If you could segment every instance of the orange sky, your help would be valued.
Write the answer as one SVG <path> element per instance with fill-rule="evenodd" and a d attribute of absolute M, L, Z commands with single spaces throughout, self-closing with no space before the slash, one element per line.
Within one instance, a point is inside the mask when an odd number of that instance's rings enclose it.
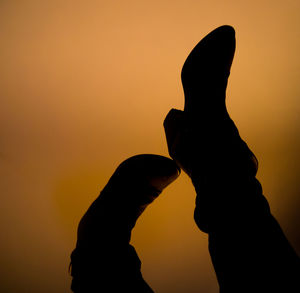
<path fill-rule="evenodd" d="M 242 135 L 259 159 L 260 167 L 258 175 L 272 210 L 293 246 L 300 252 L 299 226 L 300 98 L 300 2 L 296 0 L 274 1 L 259 0 L 247 1 L 142 0 L 112 1 L 33 1 L 0 1 L 0 97 L 1 136 L 0 140 L 1 210 L 0 291 L 4 293 L 69 292 L 70 279 L 67 273 L 70 252 L 74 248 L 76 226 L 83 213 L 105 184 L 118 164 L 129 156 L 140 153 L 168 154 L 161 122 L 171 107 L 182 108 L 184 100 L 180 80 L 180 70 L 189 52 L 200 39 L 217 26 L 229 24 L 236 28 L 237 48 L 228 88 L 228 108 Z M 143 263 L 143 275 L 157 293 L 204 292 L 218 292 L 217 284 L 207 249 L 207 236 L 199 231 L 193 221 L 193 213 L 195 193 L 186 175 L 181 175 L 143 215 L 133 233 L 133 241 Z"/>

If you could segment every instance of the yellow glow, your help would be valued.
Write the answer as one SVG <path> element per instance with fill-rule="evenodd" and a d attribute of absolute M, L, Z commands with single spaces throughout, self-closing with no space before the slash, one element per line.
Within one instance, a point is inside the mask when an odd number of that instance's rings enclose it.
<path fill-rule="evenodd" d="M 0 2 L 0 97 L 1 141 L 0 145 L 2 209 L 0 220 L 2 233 L 0 259 L 2 264 L 0 292 L 69 292 L 70 280 L 67 274 L 69 255 L 75 244 L 76 226 L 83 213 L 104 186 L 118 164 L 129 156 L 140 153 L 167 154 L 162 122 L 169 108 L 183 108 L 183 95 L 180 80 L 180 70 L 189 52 L 202 37 L 219 25 L 230 24 L 236 28 L 237 50 L 228 87 L 228 107 L 242 134 L 260 161 L 259 177 L 274 214 L 279 221 L 290 241 L 299 252 L 300 246 L 297 228 L 299 203 L 300 93 L 299 79 L 300 75 L 300 2 L 295 0 L 275 1 L 242 1 L 144 0 L 114 1 L 10 1 Z M 157 293 L 198 292 L 218 292 L 217 284 L 207 250 L 207 236 L 198 231 L 193 221 L 194 192 L 187 176 L 181 175 L 143 215 L 133 233 L 133 242 L 142 260 L 144 277 Z"/>

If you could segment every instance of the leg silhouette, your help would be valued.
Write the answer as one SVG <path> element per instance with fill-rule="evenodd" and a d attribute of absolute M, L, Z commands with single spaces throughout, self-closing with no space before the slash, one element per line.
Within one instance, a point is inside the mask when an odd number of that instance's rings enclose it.
<path fill-rule="evenodd" d="M 228 114 L 225 103 L 226 88 L 235 49 L 235 33 L 232 27 L 223 26 L 210 33 L 196 46 L 187 59 L 182 70 L 182 80 L 185 96 L 185 111 L 171 110 L 167 116 L 164 123 L 169 151 L 172 158 L 191 178 L 197 193 L 194 217 L 199 228 L 209 235 L 209 249 L 220 287 L 220 292 L 298 292 L 300 271 L 298 257 L 285 237 L 280 227 L 270 212 L 268 203 L 263 195 L 261 186 L 255 176 L 258 168 L 257 160 L 245 142 L 240 138 L 238 130 Z M 139 155 L 124 161 L 117 169 L 100 195 L 90 207 L 79 223 L 77 245 L 71 256 L 72 289 L 75 293 L 106 292 L 137 292 L 144 293 L 153 292 L 144 280 L 140 271 L 141 263 L 134 249 L 130 244 L 131 231 L 141 213 L 160 193 L 169 184 L 178 177 L 179 171 L 174 161 L 161 156 L 149 155 Z"/>
<path fill-rule="evenodd" d="M 154 155 L 137 155 L 126 160 L 119 166 L 99 196 L 92 204 L 79 223 L 76 248 L 71 255 L 71 273 L 73 277 L 71 289 L 76 293 L 117 292 L 135 292 L 148 293 L 153 292 L 144 280 L 140 271 L 141 263 L 133 247 L 129 244 L 132 230 L 138 218 L 144 210 L 161 192 L 165 187 L 178 177 L 180 171 L 173 161 L 165 157 Z"/>
<path fill-rule="evenodd" d="M 222 26 L 212 32 L 199 42 L 189 55 L 182 69 L 182 80 L 185 96 L 185 106 L 184 111 L 172 109 L 167 116 L 164 122 L 165 131 L 170 155 L 176 162 L 191 178 L 197 194 L 194 216 L 196 223 L 201 230 L 209 234 L 209 249 L 220 287 L 220 292 L 299 292 L 299 281 L 300 273 L 299 258 L 287 240 L 278 224 L 270 212 L 268 203 L 262 193 L 261 185 L 255 176 L 258 168 L 257 160 L 245 142 L 240 138 L 238 130 L 228 114 L 225 103 L 226 87 L 235 50 L 235 30 L 229 26 Z"/>

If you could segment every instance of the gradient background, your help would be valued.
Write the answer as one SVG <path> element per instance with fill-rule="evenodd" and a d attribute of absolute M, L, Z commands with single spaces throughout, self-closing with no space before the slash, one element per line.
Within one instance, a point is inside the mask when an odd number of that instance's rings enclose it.
<path fill-rule="evenodd" d="M 70 278 L 67 271 L 70 253 L 75 244 L 77 223 L 85 210 L 103 187 L 119 163 L 128 157 L 140 153 L 168 154 L 161 122 L 171 107 L 183 108 L 183 94 L 180 81 L 180 70 L 189 52 L 202 37 L 219 25 L 229 24 L 235 27 L 237 34 L 237 50 L 228 87 L 228 108 L 241 133 L 260 161 L 259 177 L 272 210 L 293 246 L 300 252 L 299 224 L 300 149 L 300 84 L 300 2 L 296 0 L 208 1 L 144 0 L 108 1 L 29 1 L 0 0 L 0 96 L 0 128 L 1 192 L 0 291 L 6 293 L 69 292 Z M 186 175 L 182 174 L 143 215 L 134 231 L 133 242 L 143 263 L 143 275 L 157 293 L 202 292 L 218 292 L 218 287 L 207 249 L 207 236 L 199 231 L 193 221 L 193 213 L 195 193 Z"/>

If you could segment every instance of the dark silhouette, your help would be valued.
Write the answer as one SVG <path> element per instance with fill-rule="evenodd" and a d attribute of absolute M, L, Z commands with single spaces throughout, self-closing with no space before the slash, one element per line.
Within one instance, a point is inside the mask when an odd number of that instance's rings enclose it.
<path fill-rule="evenodd" d="M 75 293 L 82 292 L 153 292 L 143 279 L 140 271 L 141 263 L 134 249 L 129 243 L 132 229 L 137 219 L 143 211 L 161 192 L 166 186 L 178 177 L 180 170 L 172 160 L 161 156 L 153 155 L 137 155 L 123 162 L 117 169 L 99 196 L 93 203 L 80 221 L 78 229 L 78 238 L 76 247 L 71 256 L 72 273 L 73 279 L 71 288 Z"/>
<path fill-rule="evenodd" d="M 182 69 L 182 80 L 185 96 L 185 106 L 184 111 L 172 109 L 167 116 L 164 123 L 169 152 L 174 161 L 164 157 L 153 155 L 141 155 L 130 158 L 119 166 L 100 195 L 90 207 L 79 223 L 77 245 L 71 256 L 72 289 L 75 293 L 84 292 L 153 292 L 143 279 L 140 270 L 141 263 L 133 247 L 129 244 L 131 232 L 138 217 L 166 186 L 176 179 L 180 172 L 177 165 L 189 175 L 197 193 L 194 217 L 199 229 L 209 234 L 209 249 L 221 292 L 299 292 L 300 265 L 298 256 L 290 245 L 277 222 L 271 214 L 267 201 L 263 195 L 259 181 L 255 178 L 258 166 L 257 160 L 247 145 L 240 137 L 237 129 L 227 112 L 225 102 L 226 88 L 235 49 L 235 32 L 231 26 L 222 26 L 212 32 L 199 42 L 189 55 Z"/>

